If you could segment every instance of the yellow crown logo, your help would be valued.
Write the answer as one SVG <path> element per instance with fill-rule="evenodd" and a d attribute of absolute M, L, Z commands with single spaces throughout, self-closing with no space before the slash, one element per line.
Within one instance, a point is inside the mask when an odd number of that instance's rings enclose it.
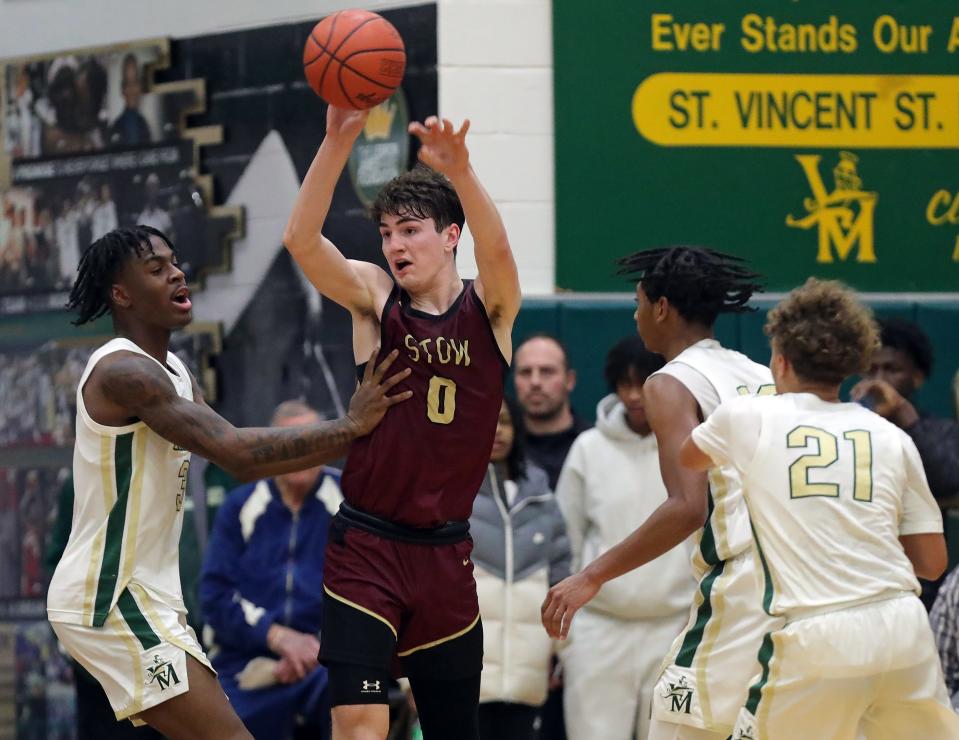
<path fill-rule="evenodd" d="M 367 141 L 371 141 L 379 139 L 388 139 L 397 110 L 397 104 L 391 100 L 387 100 L 371 109 L 364 130 L 364 137 Z"/>

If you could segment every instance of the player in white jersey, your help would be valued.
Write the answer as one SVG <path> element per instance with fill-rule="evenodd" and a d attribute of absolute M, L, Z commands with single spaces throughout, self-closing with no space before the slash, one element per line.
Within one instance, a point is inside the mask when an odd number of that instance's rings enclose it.
<path fill-rule="evenodd" d="M 243 481 L 312 467 L 344 455 L 353 439 L 368 433 L 392 405 L 409 397 L 409 392 L 386 394 L 407 372 L 383 379 L 394 353 L 374 371 L 368 370 L 343 419 L 298 427 L 237 429 L 203 402 L 199 388 L 186 366 L 168 350 L 171 331 L 188 325 L 192 317 L 188 290 L 170 241 L 159 231 L 144 226 L 114 230 L 92 244 L 82 256 L 68 306 L 78 311 L 77 325 L 111 312 L 117 337 L 92 354 L 77 389 L 77 426 L 73 468 L 76 493 L 70 537 L 48 588 L 48 617 L 61 643 L 102 685 L 118 718 L 149 724 L 171 739 L 237 740 L 251 737 L 231 708 L 186 620 L 178 572 L 178 545 L 190 452 L 198 452 Z"/>
<path fill-rule="evenodd" d="M 653 715 L 648 738 L 662 740 L 670 738 L 724 740 L 729 736 L 758 665 L 756 655 L 763 636 L 774 622 L 761 608 L 758 566 L 748 515 L 734 470 L 714 468 L 708 476 L 685 469 L 679 464 L 678 451 L 690 432 L 724 400 L 741 395 L 773 392 L 774 386 L 769 370 L 739 353 L 723 348 L 713 337 L 713 325 L 720 312 L 743 312 L 759 277 L 745 269 L 738 258 L 700 248 L 680 247 L 640 252 L 621 261 L 623 273 L 638 275 L 636 320 L 638 330 L 648 348 L 663 355 L 669 362 L 644 384 L 644 408 L 659 445 L 660 467 L 669 498 L 635 533 L 575 575 L 552 588 L 543 608 L 543 624 L 554 637 L 565 638 L 574 613 L 594 596 L 603 583 L 644 564 L 674 547 L 698 530 L 698 541 L 692 564 L 699 583 L 687 627 L 674 642 L 653 695 Z"/>
<path fill-rule="evenodd" d="M 764 568 L 763 608 L 785 622 L 765 636 L 758 654 L 760 665 L 735 727 L 734 740 L 881 739 L 917 738 L 942 740 L 959 738 L 959 718 L 950 707 L 929 622 L 920 600 L 917 576 L 936 579 L 946 567 L 946 551 L 940 511 L 929 490 L 918 453 L 911 439 L 897 427 L 858 404 L 839 402 L 839 386 L 845 377 L 865 370 L 880 342 L 871 313 L 842 284 L 811 279 L 770 312 L 766 329 L 772 344 L 771 367 L 780 395 L 727 401 L 693 432 L 681 451 L 681 463 L 699 471 L 715 465 L 732 465 L 740 475 Z"/>

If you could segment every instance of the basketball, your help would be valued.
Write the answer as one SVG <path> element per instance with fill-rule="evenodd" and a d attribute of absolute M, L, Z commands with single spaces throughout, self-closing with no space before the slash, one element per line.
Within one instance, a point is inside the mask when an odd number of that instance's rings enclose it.
<path fill-rule="evenodd" d="M 312 89 L 330 105 L 343 108 L 364 109 L 372 107 L 387 99 L 401 83 L 405 68 L 406 56 L 404 42 L 393 25 L 378 14 L 364 10 L 354 9 L 337 12 L 321 20 L 313 29 L 305 45 L 303 59 L 305 75 Z"/>

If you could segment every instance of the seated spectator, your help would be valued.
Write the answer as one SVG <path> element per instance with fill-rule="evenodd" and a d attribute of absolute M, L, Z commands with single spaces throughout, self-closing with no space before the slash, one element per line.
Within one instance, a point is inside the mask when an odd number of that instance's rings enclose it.
<path fill-rule="evenodd" d="M 689 564 L 692 545 L 689 541 L 645 565 L 603 585 L 598 595 L 577 613 L 561 656 L 564 669 L 566 730 L 570 740 L 593 740 L 597 738 L 646 739 L 648 731 L 652 693 L 668 649 L 685 624 L 695 584 Z M 668 497 L 660 472 L 657 442 L 645 417 L 642 388 L 649 375 L 664 365 L 663 358 L 646 350 L 640 337 L 635 335 L 620 340 L 607 354 L 604 375 L 611 393 L 598 403 L 596 427 L 582 433 L 572 445 L 557 487 L 557 498 L 566 521 L 575 572 L 626 538 Z"/>
<path fill-rule="evenodd" d="M 287 740 L 294 737 L 329 738 L 330 728 L 326 669 L 318 664 L 321 617 L 323 561 L 329 523 L 342 498 L 339 487 L 339 471 L 323 467 L 263 480 L 234 489 L 218 511 L 200 577 L 199 598 L 209 637 L 209 658 L 234 709 L 257 740 Z M 300 401 L 288 401 L 278 405 L 271 423 L 275 426 L 290 426 L 318 421 L 321 415 Z"/>
<path fill-rule="evenodd" d="M 882 346 L 864 377 L 851 391 L 852 398 L 872 407 L 875 412 L 897 425 L 911 437 L 919 452 L 932 494 L 940 501 L 959 494 L 959 423 L 953 420 L 936 418 L 923 414 L 915 407 L 912 398 L 932 373 L 934 356 L 930 342 L 924 331 L 915 323 L 901 319 L 885 318 L 879 320 Z"/>
<path fill-rule="evenodd" d="M 484 633 L 484 662 L 481 682 L 479 715 L 481 740 L 532 740 L 538 737 L 539 711 L 547 696 L 553 645 L 540 624 L 540 606 L 550 586 L 569 575 L 570 553 L 564 523 L 544 470 L 526 461 L 524 420 L 519 406 L 510 399 L 504 399 L 495 435 L 488 472 L 474 504 L 470 525 L 474 546 L 472 557 Z"/>
<path fill-rule="evenodd" d="M 959 711 L 959 567 L 955 567 L 949 574 L 940 587 L 933 607 L 930 613 L 930 621 L 935 636 L 945 682 L 953 708 Z"/>

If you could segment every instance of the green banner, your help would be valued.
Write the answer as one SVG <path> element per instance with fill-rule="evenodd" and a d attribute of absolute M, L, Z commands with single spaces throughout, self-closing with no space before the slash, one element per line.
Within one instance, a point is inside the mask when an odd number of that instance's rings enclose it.
<path fill-rule="evenodd" d="M 609 0 L 588 6 L 556 0 L 553 4 L 556 147 L 557 286 L 576 291 L 620 291 L 630 289 L 614 272 L 614 258 L 638 249 L 671 244 L 701 244 L 742 255 L 767 278 L 768 290 L 789 290 L 811 275 L 844 280 L 863 292 L 959 292 L 959 6 L 934 0 L 837 4 L 823 0 L 764 2 L 685 0 L 659 4 Z"/>

